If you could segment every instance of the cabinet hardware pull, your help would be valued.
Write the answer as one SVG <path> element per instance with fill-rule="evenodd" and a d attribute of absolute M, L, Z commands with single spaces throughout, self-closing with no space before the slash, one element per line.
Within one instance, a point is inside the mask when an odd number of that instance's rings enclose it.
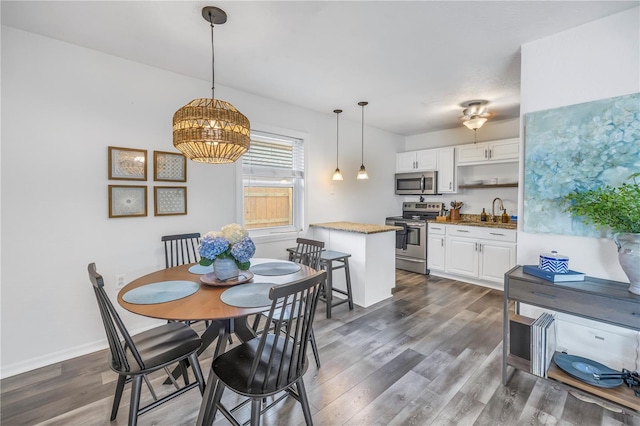
<path fill-rule="evenodd" d="M 488 150 L 485 149 L 484 152 L 484 158 L 487 159 L 488 159 Z"/>
<path fill-rule="evenodd" d="M 482 252 L 482 244 L 480 243 L 478 243 L 479 249 L 479 250 L 477 251 Z"/>
<path fill-rule="evenodd" d="M 476 251 L 478 251 L 478 243 L 474 243 L 475 252 Z"/>
<path fill-rule="evenodd" d="M 495 233 L 491 232 L 490 235 L 503 236 L 505 236 L 505 234 L 499 233 Z"/>
<path fill-rule="evenodd" d="M 489 151 L 489 159 L 491 159 L 492 155 L 492 149 L 487 150 Z"/>
<path fill-rule="evenodd" d="M 552 299 L 556 299 L 557 297 L 558 296 L 552 295 L 551 295 L 544 293 L 537 292 L 533 291 L 532 294 L 547 298 Z"/>
<path fill-rule="evenodd" d="M 437 227 L 433 227 L 432 225 L 431 229 L 434 230 L 442 230 L 442 228 Z"/>
<path fill-rule="evenodd" d="M 441 242 L 441 247 L 444 247 L 444 240 L 442 237 Z"/>
<path fill-rule="evenodd" d="M 466 230 L 457 230 L 457 232 L 469 233 L 468 232 L 470 231 Z"/>
<path fill-rule="evenodd" d="M 451 191 L 452 187 L 452 182 L 450 182 L 449 184 L 449 188 Z"/>

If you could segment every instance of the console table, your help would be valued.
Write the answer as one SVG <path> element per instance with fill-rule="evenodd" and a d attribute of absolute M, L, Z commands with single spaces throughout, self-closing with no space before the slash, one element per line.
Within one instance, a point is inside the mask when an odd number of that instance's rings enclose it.
<path fill-rule="evenodd" d="M 509 330 L 511 314 L 509 306 L 510 301 L 515 301 L 515 314 L 519 314 L 520 303 L 532 305 L 630 329 L 640 331 L 640 296 L 628 292 L 628 283 L 624 283 L 589 277 L 582 281 L 553 283 L 522 272 L 522 266 L 518 265 L 505 273 L 503 316 L 503 347 L 502 376 L 503 386 L 508 382 L 507 365 L 531 373 L 530 361 L 509 353 L 509 340 L 514 332 Z M 566 374 L 551 362 L 546 376 L 571 387 L 576 388 L 602 398 L 636 410 L 640 412 L 640 398 L 636 397 L 633 391 L 624 385 L 611 389 L 595 387 L 573 378 Z"/>

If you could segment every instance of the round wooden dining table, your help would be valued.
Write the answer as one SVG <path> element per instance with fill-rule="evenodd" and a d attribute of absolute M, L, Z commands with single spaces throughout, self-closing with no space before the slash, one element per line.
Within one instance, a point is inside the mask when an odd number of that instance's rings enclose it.
<path fill-rule="evenodd" d="M 187 264 L 150 273 L 132 281 L 119 291 L 117 301 L 123 308 L 133 313 L 148 317 L 165 320 L 186 321 L 212 321 L 201 336 L 202 342 L 199 355 L 218 338 L 213 358 L 226 351 L 226 344 L 230 335 L 234 334 L 243 342 L 255 337 L 255 332 L 248 324 L 248 316 L 268 310 L 268 306 L 246 308 L 228 305 L 221 300 L 222 293 L 232 286 L 204 284 L 201 280 L 201 275 L 188 271 L 194 264 Z M 140 304 L 126 302 L 122 297 L 131 290 L 147 285 L 167 281 L 190 281 L 198 284 L 199 288 L 191 295 L 175 300 L 159 303 Z M 260 275 L 256 273 L 246 284 L 257 283 L 270 283 L 277 285 L 293 282 L 317 273 L 314 269 L 302 264 L 296 264 L 300 267 L 299 271 L 282 275 Z M 215 383 L 215 375 L 210 371 L 205 390 L 197 424 L 201 425 L 210 423 L 209 416 Z M 271 262 L 290 262 L 278 259 L 254 258 L 250 260 L 253 266 Z M 179 369 L 175 369 L 173 375 L 179 375 Z"/>

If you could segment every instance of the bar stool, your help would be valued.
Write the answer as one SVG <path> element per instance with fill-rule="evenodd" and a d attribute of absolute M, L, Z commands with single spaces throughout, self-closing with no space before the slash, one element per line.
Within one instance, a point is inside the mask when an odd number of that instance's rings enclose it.
<path fill-rule="evenodd" d="M 349 310 L 353 310 L 353 301 L 349 267 L 348 258 L 351 257 L 351 254 L 330 250 L 326 250 L 321 253 L 320 263 L 322 268 L 327 271 L 327 277 L 325 287 L 324 295 L 320 294 L 320 299 L 327 304 L 326 317 L 331 319 L 331 312 L 333 307 L 349 302 Z M 333 288 L 333 270 L 345 269 L 346 287 L 346 291 L 338 288 Z M 333 300 L 333 292 L 340 293 L 348 297 L 337 301 Z M 335 261 L 338 265 L 333 265 Z"/>

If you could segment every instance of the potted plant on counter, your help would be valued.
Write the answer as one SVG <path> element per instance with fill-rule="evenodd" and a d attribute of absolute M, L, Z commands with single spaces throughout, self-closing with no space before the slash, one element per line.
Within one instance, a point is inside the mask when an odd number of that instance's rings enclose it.
<path fill-rule="evenodd" d="M 599 229 L 610 229 L 613 233 L 613 238 L 618 248 L 618 258 L 621 266 L 630 281 L 629 291 L 640 296 L 640 181 L 640 172 L 630 176 L 628 181 L 617 187 L 606 185 L 598 188 L 585 191 L 575 191 L 564 196 L 563 200 L 566 205 L 566 211 Z"/>

